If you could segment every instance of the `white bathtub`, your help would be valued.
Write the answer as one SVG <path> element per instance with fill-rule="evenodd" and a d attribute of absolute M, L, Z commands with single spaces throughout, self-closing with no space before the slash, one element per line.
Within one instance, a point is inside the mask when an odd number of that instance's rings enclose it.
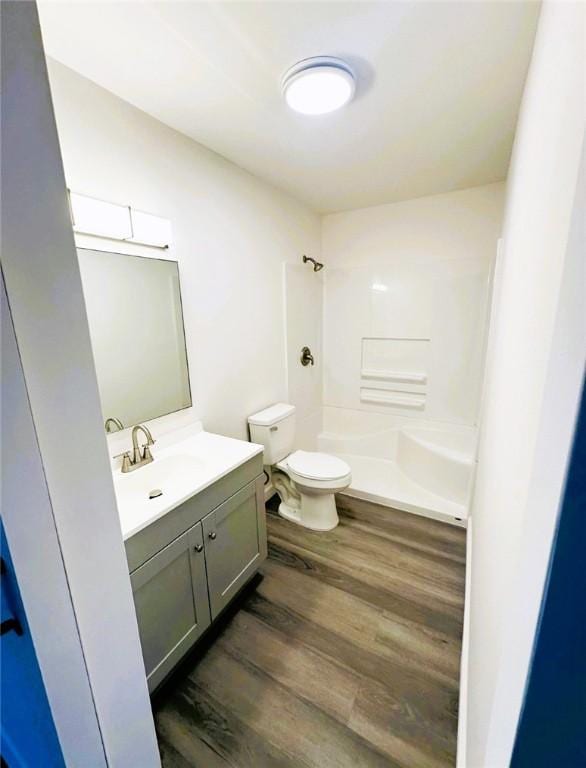
<path fill-rule="evenodd" d="M 324 408 L 322 424 L 314 439 L 314 448 L 339 456 L 351 466 L 353 479 L 347 494 L 401 509 L 463 525 L 467 518 L 475 455 L 476 430 L 471 427 L 447 424 L 333 408 Z"/>

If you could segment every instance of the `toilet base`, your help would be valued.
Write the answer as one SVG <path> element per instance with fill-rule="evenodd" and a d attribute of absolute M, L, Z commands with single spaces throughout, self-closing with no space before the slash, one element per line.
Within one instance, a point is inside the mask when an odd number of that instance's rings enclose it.
<path fill-rule="evenodd" d="M 327 494 L 312 496 L 301 494 L 299 507 L 295 507 L 282 501 L 277 511 L 281 517 L 315 531 L 331 531 L 340 523 L 333 494 Z"/>
<path fill-rule="evenodd" d="M 335 503 L 334 490 L 308 488 L 295 483 L 283 471 L 273 470 L 272 478 L 274 486 L 281 501 L 278 510 L 279 515 L 283 518 L 314 531 L 331 531 L 340 523 Z"/>

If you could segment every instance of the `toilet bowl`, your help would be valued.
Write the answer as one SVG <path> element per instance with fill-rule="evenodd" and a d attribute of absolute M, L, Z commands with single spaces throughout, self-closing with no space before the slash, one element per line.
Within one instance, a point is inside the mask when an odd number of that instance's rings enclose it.
<path fill-rule="evenodd" d="M 334 494 L 348 487 L 351 481 L 350 467 L 339 458 L 323 453 L 293 450 L 295 431 L 295 406 L 279 403 L 248 417 L 251 439 L 264 446 L 264 462 L 271 470 L 272 482 L 280 498 L 279 514 L 285 518 L 310 529 L 318 531 L 331 530 L 337 526 L 339 520 L 336 508 Z"/>
<path fill-rule="evenodd" d="M 277 463 L 272 475 L 273 483 L 281 499 L 279 510 L 280 515 L 313 530 L 330 530 L 336 527 L 339 521 L 335 503 L 334 493 L 347 488 L 351 481 L 350 468 L 345 462 L 327 454 L 302 451 L 295 451 L 283 460 Z"/>

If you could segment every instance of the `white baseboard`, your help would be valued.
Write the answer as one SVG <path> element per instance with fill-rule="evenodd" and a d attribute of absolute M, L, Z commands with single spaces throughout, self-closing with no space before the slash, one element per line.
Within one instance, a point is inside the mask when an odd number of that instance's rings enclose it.
<path fill-rule="evenodd" d="M 457 757 L 456 768 L 466 768 L 467 740 L 468 687 L 470 618 L 471 579 L 472 569 L 472 533 L 473 519 L 469 517 L 467 528 L 466 562 L 465 585 L 465 598 L 460 676 L 458 732 L 457 737 Z"/>

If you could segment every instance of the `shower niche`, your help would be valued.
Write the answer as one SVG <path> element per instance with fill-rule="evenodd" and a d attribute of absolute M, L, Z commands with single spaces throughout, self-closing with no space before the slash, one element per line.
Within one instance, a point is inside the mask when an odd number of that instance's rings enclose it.
<path fill-rule="evenodd" d="M 363 337 L 361 343 L 360 402 L 390 406 L 395 408 L 421 411 L 425 409 L 428 378 L 430 347 L 431 339 L 424 338 Z"/>

